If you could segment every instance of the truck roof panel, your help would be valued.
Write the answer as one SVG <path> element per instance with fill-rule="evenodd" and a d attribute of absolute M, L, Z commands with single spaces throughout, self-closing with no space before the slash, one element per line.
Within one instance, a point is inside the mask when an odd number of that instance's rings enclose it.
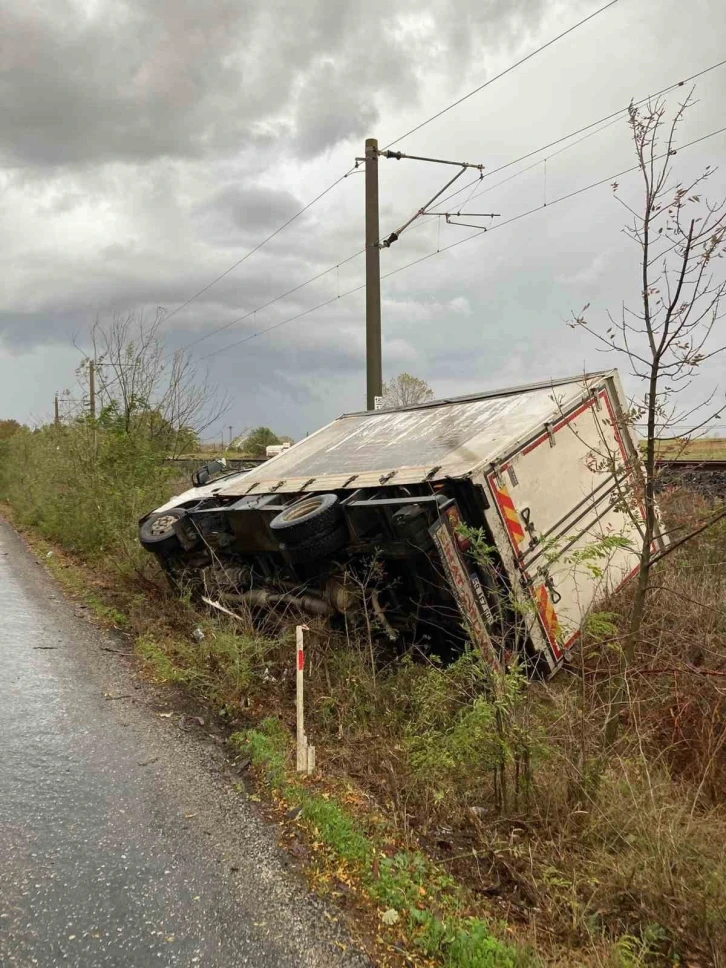
<path fill-rule="evenodd" d="M 408 408 L 357 413 L 344 415 L 220 491 L 221 495 L 245 494 L 252 489 L 260 493 L 267 491 L 336 490 L 378 485 L 384 477 L 394 483 L 407 483 L 463 476 L 479 465 L 491 463 L 507 453 L 521 439 L 558 416 L 584 394 L 592 382 L 600 382 L 606 374 L 581 374 L 576 377 L 449 400 L 436 401 Z"/>

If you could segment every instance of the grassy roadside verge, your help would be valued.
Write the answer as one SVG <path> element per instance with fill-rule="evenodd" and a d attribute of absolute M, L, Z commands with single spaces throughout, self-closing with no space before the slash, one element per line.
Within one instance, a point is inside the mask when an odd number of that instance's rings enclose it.
<path fill-rule="evenodd" d="M 103 624 L 124 630 L 134 644 L 145 677 L 207 704 L 208 720 L 237 736 L 229 751 L 253 766 L 262 798 L 274 804 L 294 854 L 305 859 L 312 884 L 348 910 L 381 965 L 555 965 L 559 968 L 720 968 L 726 945 L 726 624 L 725 521 L 674 555 L 659 570 L 629 686 L 628 712 L 616 747 L 603 752 L 602 739 L 609 684 L 618 664 L 620 630 L 629 607 L 627 590 L 609 602 L 571 668 L 548 683 L 526 684 L 516 670 L 495 682 L 474 650 L 445 665 L 429 654 L 392 654 L 365 634 L 342 635 L 308 620 L 306 718 L 321 770 L 303 781 L 292 772 L 294 619 L 279 615 L 227 618 L 200 612 L 188 601 L 168 594 L 153 558 L 139 548 L 133 514 L 156 487 L 158 501 L 174 483 L 132 479 L 110 491 L 117 454 L 111 449 L 109 474 L 84 496 L 88 482 L 81 473 L 76 501 L 72 462 L 62 463 L 60 476 L 37 460 L 9 492 L 17 523 L 64 586 Z M 709 502 L 683 489 L 662 499 L 674 530 L 711 514 Z"/>
<path fill-rule="evenodd" d="M 248 757 L 265 787 L 289 809 L 298 826 L 306 832 L 308 842 L 316 848 L 311 865 L 312 881 L 322 894 L 353 897 L 376 925 L 376 940 L 388 957 L 379 963 L 389 963 L 399 955 L 408 963 L 455 968 L 534 968 L 542 963 L 529 948 L 501 937 L 506 934 L 506 926 L 500 924 L 495 934 L 489 921 L 477 914 L 477 904 L 470 893 L 421 850 L 404 848 L 400 842 L 400 833 L 350 785 L 326 784 L 319 778 L 301 778 L 290 770 L 290 737 L 277 718 L 263 719 L 256 728 L 234 733 L 230 741 L 240 754 Z"/>
<path fill-rule="evenodd" d="M 421 850 L 411 847 L 365 792 L 338 778 L 300 777 L 293 770 L 291 757 L 293 737 L 281 718 L 277 690 L 266 688 L 262 664 L 272 661 L 282 642 L 244 635 L 213 618 L 199 614 L 187 603 L 169 602 L 161 590 L 143 592 L 124 576 L 85 562 L 15 521 L 9 506 L 0 504 L 0 516 L 18 530 L 35 555 L 70 597 L 87 607 L 90 619 L 104 628 L 122 631 L 130 638 L 146 676 L 160 684 L 177 684 L 205 703 L 228 729 L 230 756 L 249 761 L 259 792 L 275 807 L 287 830 L 282 842 L 293 840 L 296 855 L 302 854 L 308 879 L 317 893 L 344 906 L 352 923 L 357 923 L 376 964 L 455 968 L 535 968 L 542 963 L 527 946 L 514 941 L 504 923 L 490 924 L 475 897 Z M 207 673 L 198 662 L 199 643 L 189 635 L 200 631 L 216 674 Z"/>

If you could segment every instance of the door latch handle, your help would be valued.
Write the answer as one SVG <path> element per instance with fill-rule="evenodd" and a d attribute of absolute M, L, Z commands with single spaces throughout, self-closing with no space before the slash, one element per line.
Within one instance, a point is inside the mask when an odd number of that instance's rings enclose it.
<path fill-rule="evenodd" d="M 539 538 L 536 536 L 534 524 L 531 519 L 531 510 L 529 507 L 525 507 L 519 512 L 521 517 L 524 522 L 525 529 L 527 532 L 530 538 L 531 545 L 535 545 L 539 543 Z"/>
<path fill-rule="evenodd" d="M 545 581 L 545 585 L 549 592 L 551 600 L 554 605 L 558 604 L 561 600 L 562 596 L 555 588 L 553 580 L 549 575 Z"/>

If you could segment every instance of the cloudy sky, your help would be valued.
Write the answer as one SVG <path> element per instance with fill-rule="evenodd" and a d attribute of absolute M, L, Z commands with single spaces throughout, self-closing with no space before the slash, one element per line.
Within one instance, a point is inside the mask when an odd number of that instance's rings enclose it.
<path fill-rule="evenodd" d="M 258 313 L 256 308 L 359 251 L 363 243 L 363 176 L 353 173 L 283 232 L 183 309 L 177 309 L 351 167 L 367 136 L 387 144 L 600 6 L 603 0 L 308 0 L 215 0 L 0 0 L 0 210 L 3 228 L 0 322 L 0 416 L 38 423 L 50 416 L 54 391 L 72 387 L 93 318 L 165 308 L 171 315 L 164 329 L 170 350 L 187 344 L 234 403 L 223 424 L 240 428 L 264 423 L 297 437 L 365 401 L 365 305 L 360 291 L 257 337 L 247 338 L 363 283 L 361 255 Z M 589 302 L 593 322 L 638 297 L 638 254 L 621 231 L 626 214 L 607 184 L 553 205 L 560 196 L 621 171 L 634 162 L 624 119 L 557 154 L 555 148 L 484 179 L 466 210 L 501 212 L 488 233 L 394 275 L 383 283 L 384 376 L 407 370 L 427 380 L 439 397 L 610 366 L 588 335 L 567 328 L 568 315 Z M 613 7 L 396 146 L 404 152 L 483 163 L 488 171 L 726 58 L 726 17 L 720 0 L 673 0 L 620 0 Z M 381 159 L 381 232 L 388 235 L 454 174 L 446 167 Z M 381 259 L 384 274 L 472 234 L 435 219 L 415 224 Z M 722 127 L 726 65 L 697 81 L 698 102 L 682 125 L 681 144 Z M 679 174 L 685 179 L 708 164 L 719 165 L 726 150 L 725 133 L 678 154 Z M 622 196 L 638 204 L 637 176 L 620 179 Z M 718 171 L 708 188 L 714 198 L 726 193 L 726 178 Z M 717 382 L 720 367 L 714 364 L 704 378 Z"/>

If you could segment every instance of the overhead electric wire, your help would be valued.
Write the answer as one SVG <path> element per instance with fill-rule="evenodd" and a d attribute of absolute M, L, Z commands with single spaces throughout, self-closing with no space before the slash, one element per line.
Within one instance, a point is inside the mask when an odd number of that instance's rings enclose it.
<path fill-rule="evenodd" d="M 448 251 L 466 243 L 542 210 L 569 199 L 638 170 L 640 166 L 636 164 L 629 168 L 607 176 L 580 188 L 553 199 L 546 204 L 539 205 L 495 225 L 488 229 L 482 229 L 452 243 L 387 272 L 381 276 L 382 280 L 390 277 L 424 262 L 440 253 Z M 200 359 L 205 360 L 235 348 L 240 345 L 299 319 L 340 299 L 365 289 L 365 283 L 361 284 L 268 327 L 212 352 Z M 691 141 L 677 148 L 679 152 L 725 132 L 726 126 Z M 666 156 L 661 154 L 655 160 Z"/>
<path fill-rule="evenodd" d="M 471 201 L 497 188 L 538 167 L 548 160 L 578 145 L 584 141 L 608 129 L 617 123 L 620 118 L 614 118 L 601 127 L 589 132 L 570 144 L 566 145 L 549 155 L 544 159 L 540 159 L 522 169 L 492 185 L 488 185 L 480 191 L 474 191 L 467 201 Z"/>
<path fill-rule="evenodd" d="M 280 300 L 296 292 L 365 253 L 365 248 L 361 250 L 323 270 L 316 275 L 302 282 L 296 286 L 277 296 L 261 306 L 247 312 L 190 342 L 179 348 L 185 350 L 204 341 L 217 334 L 269 307 Z"/>
<path fill-rule="evenodd" d="M 297 212 L 223 272 L 166 315 L 165 321 L 171 319 L 228 275 L 285 229 L 351 174 L 358 166 L 353 166 Z M 504 76 L 586 23 L 618 2 L 620 0 L 611 0 L 606 4 L 567 29 L 481 85 L 388 144 L 387 149 L 417 131 Z"/>
<path fill-rule="evenodd" d="M 582 19 L 502 71 L 436 113 L 386 145 L 382 150 L 386 150 L 406 138 L 413 134 L 494 83 L 574 31 L 616 4 L 620 0 L 612 0 Z"/>
<path fill-rule="evenodd" d="M 534 156 L 586 132 L 582 138 L 564 146 L 547 157 L 551 158 L 574 147 L 591 136 L 601 133 L 613 124 L 628 110 L 626 106 L 577 129 L 494 169 L 484 173 L 484 179 L 488 178 Z M 212 337 L 253 316 L 279 301 L 309 285 L 361 255 L 365 252 L 363 248 L 320 272 L 262 305 L 254 308 L 179 348 L 187 349 Z M 651 93 L 632 103 L 637 106 L 697 79 L 726 64 L 726 58 L 684 79 L 675 82 L 656 92 Z M 471 197 L 476 197 L 524 174 L 540 164 L 542 160 L 540 160 L 476 194 L 472 191 Z M 442 204 L 468 189 L 474 189 L 483 179 L 475 178 L 471 182 L 442 199 Z M 418 224 L 417 228 L 429 223 L 430 219 Z"/>
<path fill-rule="evenodd" d="M 243 256 L 165 316 L 164 323 L 172 318 L 223 279 L 278 235 L 356 170 L 355 166 L 348 170 Z M 417 131 L 495 82 L 615 4 L 619 0 L 609 2 L 484 83 L 386 145 L 385 150 Z M 260 307 L 233 320 L 183 347 L 193 346 L 230 327 L 317 280 L 324 275 L 360 255 L 364 250 L 360 251 L 282 294 Z M 487 173 L 487 177 L 545 150 L 612 117 L 620 115 L 626 108 L 576 131 Z M 722 61 L 650 97 L 655 97 L 723 65 L 726 61 Z M 446 201 L 476 184 L 477 179 L 442 200 Z"/>
<path fill-rule="evenodd" d="M 539 205 L 516 215 L 502 222 L 498 222 L 490 228 L 484 228 L 452 243 L 391 271 L 381 278 L 385 278 L 421 263 L 436 255 L 440 252 L 444 252 L 517 221 L 544 209 L 548 209 L 560 202 L 570 199 L 594 188 L 638 170 L 641 167 L 637 164 L 629 168 L 608 176 L 581 188 L 558 197 L 544 204 Z M 679 152 L 722 133 L 726 132 L 725 126 L 710 133 L 683 145 L 678 148 Z M 656 156 L 655 160 L 665 157 L 665 155 Z"/>
<path fill-rule="evenodd" d="M 488 185 L 479 192 L 475 192 L 476 185 L 481 183 L 481 179 L 477 179 L 467 187 L 472 187 L 472 192 L 462 204 L 462 206 L 475 199 L 515 179 L 540 166 L 544 161 L 540 159 L 535 162 L 492 185 Z M 570 144 L 566 145 L 550 155 L 545 160 L 550 159 L 579 144 L 585 140 L 611 127 L 618 121 L 617 117 L 596 130 L 592 131 Z M 423 213 L 431 216 L 419 223 L 418 228 L 422 227 L 441 217 L 441 213 Z M 467 212 L 460 211 L 448 213 L 452 217 L 466 216 Z M 455 193 L 442 199 L 441 205 L 451 199 Z M 499 167 L 496 171 L 500 171 L 516 162 Z M 460 223 L 452 222 L 454 226 Z M 491 231 L 491 226 L 486 231 Z"/>
<path fill-rule="evenodd" d="M 624 107 L 561 137 L 541 147 L 528 152 L 516 159 L 484 173 L 484 178 L 490 177 L 499 172 L 539 154 L 599 125 L 612 120 L 616 120 L 622 115 L 629 110 L 630 104 Z M 648 101 L 662 96 L 677 88 L 696 80 L 714 70 L 726 65 L 726 58 L 688 77 L 678 81 L 656 92 L 651 93 L 632 103 L 632 107 L 637 107 Z M 443 198 L 439 204 L 442 204 L 479 182 L 481 178 L 476 178 Z"/>
<path fill-rule="evenodd" d="M 331 191 L 354 171 L 356 167 L 352 167 L 282 224 L 243 256 L 205 286 L 192 295 L 164 318 L 165 323 L 210 289 L 274 238 Z"/>
<path fill-rule="evenodd" d="M 484 179 L 476 179 L 462 190 L 471 187 L 472 191 L 462 204 L 462 207 L 475 199 L 480 197 L 542 165 L 543 159 L 539 160 L 492 185 L 488 185 L 480 191 L 476 192 L 476 187 Z M 617 118 L 599 128 L 590 132 L 577 140 L 561 148 L 546 157 L 544 161 L 551 159 L 614 125 L 618 120 Z M 424 212 L 429 217 L 412 226 L 412 230 L 425 226 L 442 216 L 441 212 L 433 213 Z M 470 213 L 461 211 L 447 213 L 452 217 L 464 216 Z M 506 169 L 517 162 L 516 161 L 502 166 L 489 174 Z M 455 192 L 441 200 L 442 205 L 459 192 Z M 462 223 L 450 222 L 454 226 Z M 491 231 L 491 226 L 485 230 Z"/>
<path fill-rule="evenodd" d="M 561 148 L 555 155 L 574 147 L 591 134 L 597 134 L 611 126 L 606 122 L 615 121 L 628 110 L 628 105 L 577 129 L 546 144 L 530 151 L 513 160 L 484 173 L 484 179 L 491 177 L 496 174 L 562 143 L 583 133 L 588 132 L 584 137 Z M 235 324 L 251 317 L 282 299 L 298 291 L 336 269 L 364 253 L 365 249 L 361 249 L 346 258 L 332 265 L 289 290 L 282 293 L 266 303 L 220 326 L 206 334 L 184 345 L 178 349 L 186 349 L 210 338 L 215 335 L 228 329 Z M 169 319 L 184 308 L 209 289 L 262 247 L 296 219 L 327 194 L 343 180 L 349 176 L 356 168 L 352 168 L 320 193 L 298 212 L 240 259 L 212 281 L 165 317 L 165 321 Z M 632 103 L 637 106 L 658 97 L 699 78 L 722 66 L 726 65 L 726 58 L 679 81 L 673 83 Z M 539 160 L 532 165 L 517 172 L 508 178 L 469 197 L 477 197 L 525 173 L 540 164 Z M 474 187 L 481 182 L 482 178 L 477 178 L 443 198 L 441 204 Z M 243 342 L 250 338 L 254 338 L 267 332 L 295 319 L 300 318 L 299 314 L 283 322 L 275 324 L 271 327 L 262 330 L 245 338 Z M 486 229 L 491 232 L 494 228 L 508 224 L 512 220 L 508 220 Z M 336 296 L 335 299 L 328 300 L 314 308 L 321 308 L 340 297 Z M 359 286 L 340 295 L 341 298 L 354 292 L 358 291 Z M 404 135 L 389 144 L 394 144 L 408 135 Z M 589 19 L 607 7 L 603 7 L 591 15 Z M 420 223 L 419 227 L 428 224 L 428 220 Z M 580 24 L 576 24 L 568 30 L 573 30 Z M 475 91 L 460 100 L 464 100 L 477 91 Z M 493 82 L 497 78 L 492 78 L 487 84 Z M 117 381 L 111 380 L 107 387 Z M 555 38 L 548 43 L 553 43 L 559 38 Z M 511 66 L 508 71 L 517 66 L 516 64 Z M 307 315 L 309 311 L 305 311 L 302 315 Z M 555 204 L 556 199 L 548 204 Z M 208 359 L 207 355 L 201 359 Z M 598 129 L 592 132 L 593 127 Z M 424 122 L 420 127 L 429 122 Z M 427 258 L 436 253 L 431 253 Z M 440 251 L 446 251 L 447 247 Z M 554 157 L 554 154 L 547 157 Z M 392 270 L 396 272 L 401 270 Z M 216 353 L 208 355 L 216 355 Z"/>
<path fill-rule="evenodd" d="M 249 334 L 241 339 L 233 343 L 212 352 L 201 357 L 200 360 L 204 361 L 236 347 L 242 344 L 305 316 L 338 300 L 361 290 L 365 289 L 365 282 L 358 286 L 346 291 L 295 315 L 271 325 L 257 332 Z"/>

